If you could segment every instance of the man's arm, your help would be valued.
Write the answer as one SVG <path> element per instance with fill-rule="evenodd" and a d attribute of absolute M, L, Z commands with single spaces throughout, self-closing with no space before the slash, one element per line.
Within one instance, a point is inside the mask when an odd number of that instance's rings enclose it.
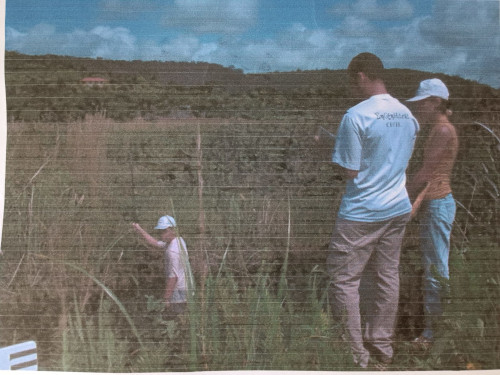
<path fill-rule="evenodd" d="M 336 142 L 332 158 L 334 164 L 344 179 L 352 180 L 357 177 L 359 170 L 357 169 L 345 168 L 350 167 L 359 168 L 361 161 L 362 148 L 361 139 L 359 132 L 359 128 L 356 122 L 347 114 L 345 114 L 337 132 Z"/>
<path fill-rule="evenodd" d="M 342 170 L 344 178 L 349 179 L 353 179 L 357 177 L 359 171 L 355 170 L 345 169 L 347 168 L 342 168 Z"/>
<path fill-rule="evenodd" d="M 348 169 L 341 166 L 335 163 L 334 164 L 335 168 L 338 170 L 342 177 L 343 178 L 348 180 L 356 178 L 359 172 L 360 171 Z"/>

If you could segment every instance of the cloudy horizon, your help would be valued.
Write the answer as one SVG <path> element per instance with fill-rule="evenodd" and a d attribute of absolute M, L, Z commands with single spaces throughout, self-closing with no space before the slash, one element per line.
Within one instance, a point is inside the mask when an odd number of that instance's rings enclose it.
<path fill-rule="evenodd" d="M 214 63 L 241 69 L 247 73 L 326 69 L 344 69 L 351 58 L 359 52 L 370 51 L 380 56 L 387 68 L 405 68 L 459 76 L 500 88 L 500 0 L 357 0 L 353 1 L 275 0 L 271 1 L 255 0 L 85 0 L 25 0 L 21 3 L 7 0 L 5 42 L 6 50 L 35 55 L 48 54 L 121 60 L 193 61 Z"/>

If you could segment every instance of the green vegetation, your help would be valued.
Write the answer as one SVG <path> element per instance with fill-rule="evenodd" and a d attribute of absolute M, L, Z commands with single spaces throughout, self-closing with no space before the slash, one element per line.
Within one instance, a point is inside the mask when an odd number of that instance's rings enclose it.
<path fill-rule="evenodd" d="M 254 75 L 210 65 L 177 65 L 175 75 L 162 63 L 126 62 L 66 58 L 54 56 L 30 57 L 7 52 L 8 144 L 3 251 L 0 259 L 1 285 L 4 293 L 0 303 L 0 338 L 4 345 L 31 338 L 38 342 L 40 369 L 83 371 L 147 371 L 259 369 L 351 370 L 351 363 L 339 326 L 330 316 L 327 297 L 326 252 L 343 184 L 327 160 L 331 144 L 316 144 L 312 138 L 320 124 L 334 131 L 342 114 L 350 103 L 341 72 L 301 72 Z M 498 368 L 500 290 L 498 240 L 499 169 L 497 140 L 473 121 L 485 123 L 498 134 L 498 90 L 454 77 L 444 77 L 456 99 L 454 122 L 460 130 L 461 147 L 453 182 L 459 207 L 452 240 L 450 299 L 435 346 L 429 352 L 415 353 L 407 342 L 421 330 L 420 262 L 417 236 L 418 220 L 409 225 L 402 257 L 400 315 L 394 369 L 413 370 L 483 368 Z M 129 229 L 132 220 L 152 229 L 159 215 L 173 213 L 187 242 L 198 291 L 189 303 L 189 315 L 174 321 L 164 320 L 161 299 L 164 287 L 162 254 L 151 254 Z M 395 71 L 389 82 L 400 97 L 409 97 L 420 79 L 430 77 L 430 73 Z M 171 78 L 196 69 L 214 72 L 209 81 L 167 83 Z M 108 71 L 109 87 L 84 87 L 78 82 L 81 78 Z M 422 148 L 419 142 L 409 173 L 416 169 Z M 151 100 L 155 103 L 141 107 L 140 100 Z"/>

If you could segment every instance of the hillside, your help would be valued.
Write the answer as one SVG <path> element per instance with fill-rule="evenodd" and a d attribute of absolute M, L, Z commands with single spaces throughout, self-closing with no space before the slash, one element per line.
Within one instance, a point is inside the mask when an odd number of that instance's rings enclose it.
<path fill-rule="evenodd" d="M 325 266 L 331 234 L 345 182 L 329 161 L 333 140 L 314 141 L 320 125 L 333 133 L 346 109 L 360 99 L 350 97 L 344 71 L 323 70 L 250 74 L 213 64 L 100 60 L 57 56 L 28 56 L 7 51 L 5 64 L 8 114 L 7 161 L 3 247 L 1 262 L 0 338 L 3 346 L 22 339 L 34 339 L 39 345 L 40 370 L 136 372 L 206 370 L 244 368 L 310 370 L 349 369 L 350 361 L 339 325 L 331 318 L 327 302 L 329 279 Z M 454 105 L 453 121 L 460 134 L 460 149 L 452 178 L 453 194 L 458 207 L 452 235 L 450 296 L 444 323 L 432 352 L 413 353 L 407 341 L 417 336 L 422 327 L 421 259 L 418 249 L 419 218 L 408 224 L 400 266 L 401 287 L 394 370 L 498 369 L 499 264 L 500 146 L 490 131 L 500 135 L 500 90 L 456 77 L 392 68 L 386 79 L 389 89 L 397 98 L 410 98 L 421 79 L 438 76 L 449 85 Z M 158 216 L 173 213 L 188 247 L 197 286 L 188 321 L 170 326 L 163 320 L 164 266 L 160 253 L 152 253 L 131 230 L 131 221 L 153 229 Z M 419 165 L 427 127 L 424 123 L 408 171 L 409 177 Z M 84 84 L 83 78 L 100 78 Z"/>
<path fill-rule="evenodd" d="M 356 100 L 349 100 L 344 71 L 323 70 L 311 71 L 279 72 L 260 74 L 244 74 L 240 69 L 205 63 L 126 61 L 117 61 L 49 55 L 41 56 L 30 56 L 6 51 L 5 71 L 9 120 L 22 121 L 70 121 L 84 118 L 85 114 L 106 113 L 106 117 L 123 121 L 139 117 L 148 119 L 185 116 L 223 118 L 269 119 L 291 115 L 302 115 L 306 112 L 316 111 L 316 115 L 326 119 L 333 115 L 341 113 Z M 386 80 L 390 93 L 399 98 L 410 98 L 421 79 L 437 76 L 447 83 L 457 111 L 472 119 L 476 114 L 495 113 L 498 121 L 500 91 L 479 83 L 456 77 L 402 69 L 390 69 Z M 80 81 L 86 77 L 99 77 L 107 80 L 103 86 L 87 86 Z"/>

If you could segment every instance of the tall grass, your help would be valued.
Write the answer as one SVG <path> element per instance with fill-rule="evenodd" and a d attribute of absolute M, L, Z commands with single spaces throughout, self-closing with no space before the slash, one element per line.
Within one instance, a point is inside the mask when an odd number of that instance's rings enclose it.
<path fill-rule="evenodd" d="M 315 295 L 316 289 L 311 289 L 309 299 L 311 308 L 305 311 L 295 303 L 285 289 L 280 292 L 272 286 L 271 277 L 266 271 L 264 263 L 261 270 L 255 277 L 254 284 L 241 289 L 234 275 L 224 272 L 216 277 L 207 278 L 205 310 L 195 310 L 198 314 L 190 315 L 190 322 L 200 322 L 198 313 L 206 315 L 205 337 L 198 338 L 207 342 L 207 349 L 202 368 L 213 370 L 261 370 L 266 369 L 281 370 L 326 370 L 347 368 L 351 365 L 345 344 L 341 341 L 340 328 L 333 323 L 331 318 Z M 314 284 L 314 277 L 311 275 L 311 283 Z"/>
<path fill-rule="evenodd" d="M 312 307 L 306 311 L 296 306 L 284 288 L 281 293 L 272 285 L 264 263 L 261 272 L 255 276 L 254 285 L 241 289 L 235 277 L 221 266 L 221 273 L 215 277 L 209 276 L 206 281 L 206 292 L 203 302 L 200 298 L 190 297 L 188 316 L 175 321 L 164 321 L 162 315 L 162 300 L 149 297 L 147 302 L 151 325 L 141 331 L 150 335 L 143 346 L 130 355 L 132 347 L 120 332 L 115 320 L 117 316 L 108 299 L 101 295 L 96 315 L 90 316 L 79 310 L 79 304 L 75 296 L 68 327 L 63 335 L 62 369 L 66 371 L 114 371 L 244 370 L 274 369 L 291 370 L 320 370 L 345 369 L 352 365 L 345 345 L 340 338 L 340 328 L 333 323 L 328 311 L 324 311 L 322 300 L 317 298 L 316 279 L 314 274 L 310 275 L 311 292 L 307 302 Z M 187 329 L 181 328 L 187 324 Z M 205 348 L 202 354 L 202 344 Z"/>
<path fill-rule="evenodd" d="M 41 370 L 124 371 L 253 370 L 349 370 L 352 365 L 346 344 L 341 337 L 341 327 L 331 319 L 327 295 L 328 276 L 325 271 L 325 255 L 341 186 L 326 166 L 311 157 L 306 141 L 307 128 L 293 140 L 286 122 L 273 125 L 274 138 L 269 136 L 269 124 L 208 120 L 200 126 L 200 119 L 162 123 L 134 122 L 118 124 L 96 116 L 64 127 L 53 124 L 15 124 L 10 127 L 7 190 L 2 263 L 1 339 L 6 345 L 24 339 L 37 339 Z M 451 296 L 435 348 L 428 353 L 414 353 L 405 342 L 398 341 L 394 369 L 436 369 L 465 368 L 468 364 L 490 368 L 498 367 L 498 328 L 498 254 L 495 250 L 498 174 L 495 148 L 489 147 L 480 160 L 465 160 L 458 169 L 465 185 L 456 195 L 467 209 L 459 212 L 453 235 Z M 162 312 L 163 275 L 162 254 L 152 256 L 128 231 L 132 218 L 152 228 L 157 217 L 174 210 L 191 257 L 206 260 L 206 279 L 196 277 L 198 293 L 189 299 L 187 315 L 174 321 L 166 320 Z M 418 305 L 418 276 L 420 261 L 415 251 L 402 258 L 402 307 Z M 421 317 L 409 308 L 414 320 L 408 330 L 416 334 Z M 411 251 L 415 241 L 408 242 Z"/>
<path fill-rule="evenodd" d="M 128 353 L 129 343 L 122 338 L 116 336 L 116 332 L 108 327 L 115 325 L 115 316 L 112 312 L 109 301 L 102 296 L 100 300 L 96 318 L 87 318 L 82 311 L 80 311 L 78 302 L 75 295 L 72 315 L 68 322 L 68 328 L 64 331 L 62 339 L 62 354 L 61 358 L 63 371 L 93 371 L 116 372 L 127 371 Z"/>

